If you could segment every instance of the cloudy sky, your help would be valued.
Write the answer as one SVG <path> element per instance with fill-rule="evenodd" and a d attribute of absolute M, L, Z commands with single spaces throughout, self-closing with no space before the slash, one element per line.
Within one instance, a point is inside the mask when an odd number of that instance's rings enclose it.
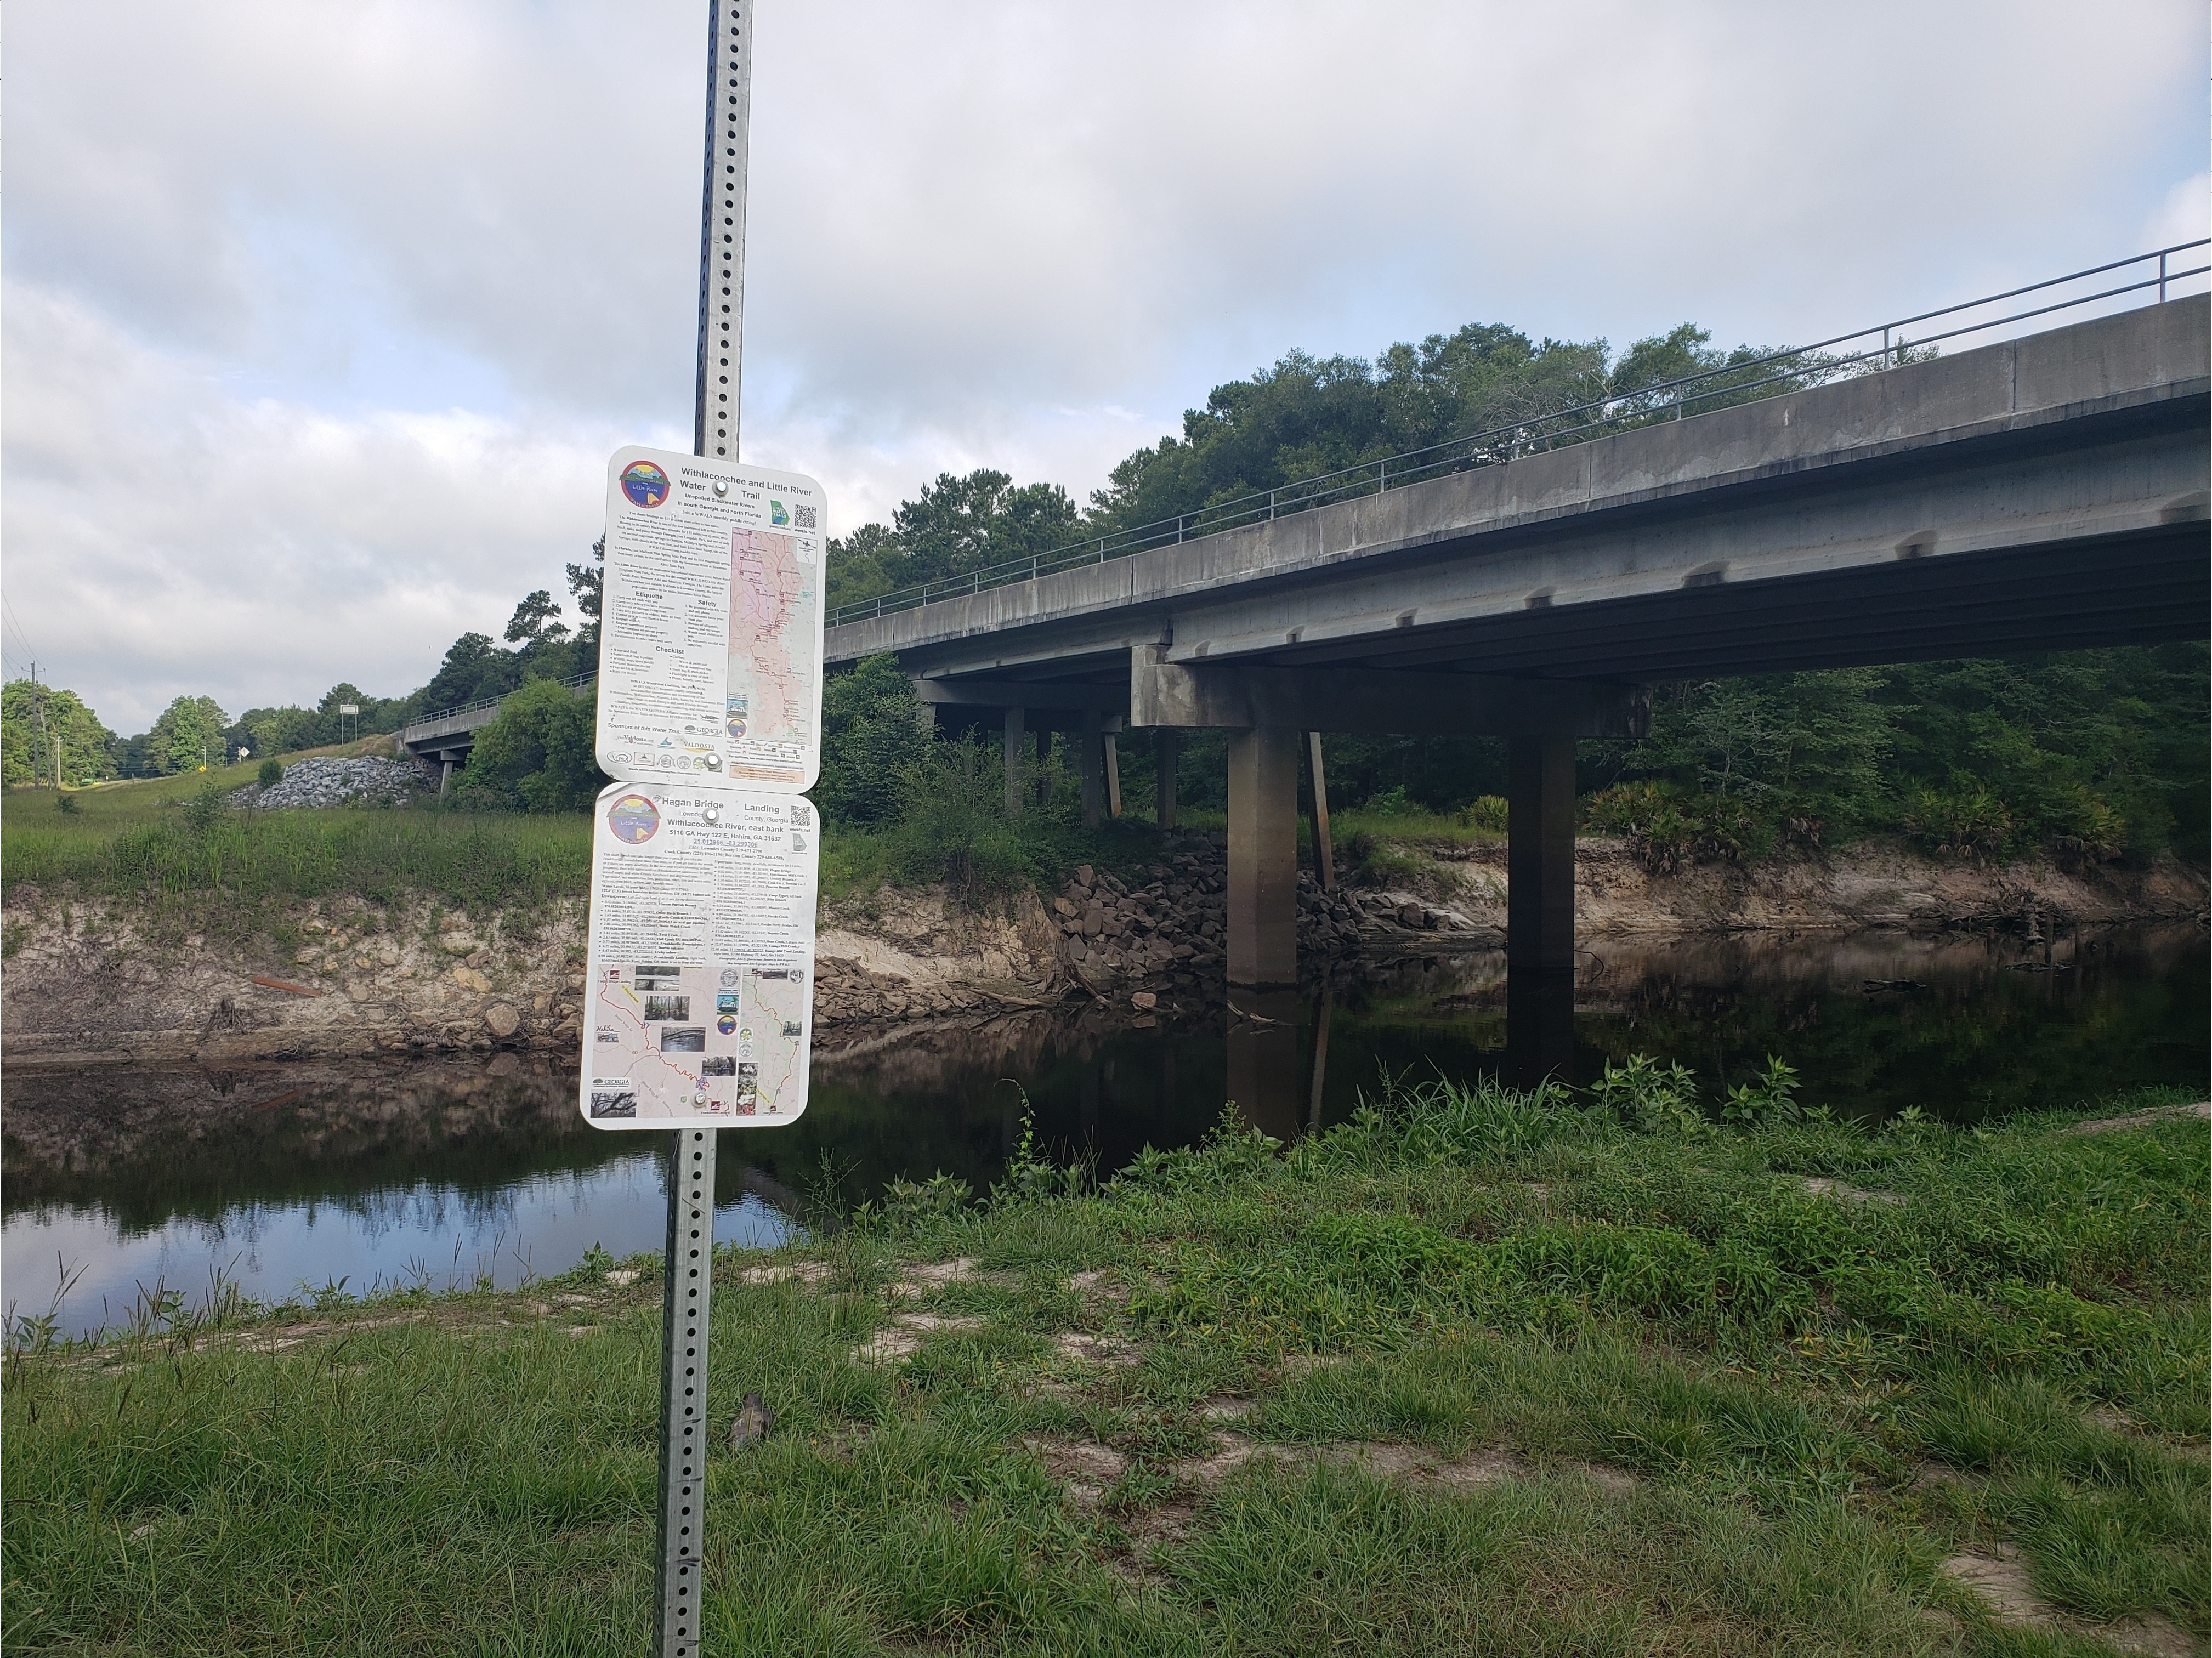
<path fill-rule="evenodd" d="M 1797 342 L 2207 233 L 2208 37 L 2202 0 L 1838 5 L 1585 3 L 913 3 L 761 0 L 757 27 L 744 453 L 823 478 L 839 530 L 883 516 L 934 474 L 987 464 L 1086 492 L 1209 390 L 1296 347 L 1360 354 L 1475 319 L 1620 345 L 1691 319 L 1728 343 Z M 314 698 L 339 677 L 392 695 L 421 684 L 462 629 L 498 632 L 522 592 L 550 586 L 595 537 L 604 459 L 629 441 L 690 446 L 704 0 L 13 0 L 0 30 L 7 70 L 0 224 L 0 502 L 6 668 L 76 688 L 126 734 L 179 694 L 212 694 L 228 709 Z"/>

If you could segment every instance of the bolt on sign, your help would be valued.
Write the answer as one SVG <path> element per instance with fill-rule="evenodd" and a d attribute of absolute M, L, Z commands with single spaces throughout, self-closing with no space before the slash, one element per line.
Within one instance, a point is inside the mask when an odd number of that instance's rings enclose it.
<path fill-rule="evenodd" d="M 808 1092 L 819 820 L 802 793 L 817 779 L 820 759 L 823 490 L 814 479 L 672 452 L 627 447 L 610 462 L 596 750 L 600 767 L 617 780 L 596 802 L 580 1090 L 583 1115 L 599 1128 L 657 1129 L 784 1125 L 803 1111 Z"/>

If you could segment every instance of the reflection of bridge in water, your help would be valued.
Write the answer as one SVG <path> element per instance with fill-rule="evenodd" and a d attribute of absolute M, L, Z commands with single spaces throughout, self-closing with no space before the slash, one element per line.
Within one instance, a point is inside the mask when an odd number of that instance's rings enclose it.
<path fill-rule="evenodd" d="M 1737 380 L 1676 387 L 1673 419 L 1583 410 L 1582 425 L 1383 464 L 1310 500 L 1235 503 L 1230 528 L 1179 519 L 1122 555 L 1102 539 L 1094 556 L 989 573 L 834 617 L 826 654 L 832 666 L 893 652 L 940 724 L 999 733 L 1007 758 L 1009 809 L 1019 809 L 1032 741 L 1061 733 L 1092 818 L 1117 791 L 1115 741 L 1149 728 L 1158 747 L 1161 822 L 1172 824 L 1181 732 L 1227 732 L 1232 1093 L 1241 1099 L 1287 1100 L 1297 1092 L 1277 1052 L 1296 964 L 1297 795 L 1303 732 L 1498 735 L 1509 747 L 1508 1029 L 1523 1076 L 1559 1070 L 1571 1054 L 1575 742 L 1641 731 L 1649 685 L 1687 678 L 2203 638 L 2211 603 L 2206 492 L 2212 365 L 2206 299 L 2192 295 L 1929 361 L 1846 359 L 1869 373 L 1697 414 L 1698 404 L 1744 395 Z"/>

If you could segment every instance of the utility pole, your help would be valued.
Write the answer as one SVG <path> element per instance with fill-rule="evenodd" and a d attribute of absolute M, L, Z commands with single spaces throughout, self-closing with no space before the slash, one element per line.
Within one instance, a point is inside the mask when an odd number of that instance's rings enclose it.
<path fill-rule="evenodd" d="M 668 1156 L 668 1220 L 664 1270 L 664 1369 L 654 1605 L 654 1652 L 658 1658 L 697 1658 L 700 1648 L 708 1430 L 708 1357 L 713 1254 L 717 1129 L 693 1127 L 671 1134 Z M 695 410 L 695 455 L 733 462 L 738 457 L 753 0 L 708 0 L 709 32 Z"/>
<path fill-rule="evenodd" d="M 34 659 L 30 665 L 33 739 L 32 746 L 33 786 L 34 789 L 40 786 L 40 774 L 46 745 L 46 724 L 44 717 L 43 695 L 38 677 L 37 664 Z"/>

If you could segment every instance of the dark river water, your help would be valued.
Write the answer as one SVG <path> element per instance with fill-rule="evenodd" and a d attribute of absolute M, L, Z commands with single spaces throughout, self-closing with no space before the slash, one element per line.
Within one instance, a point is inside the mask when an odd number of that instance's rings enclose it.
<path fill-rule="evenodd" d="M 599 1132 L 577 1117 L 572 1069 L 502 1054 L 489 1060 L 64 1072 L 12 1068 L 0 1088 L 0 1297 L 13 1320 L 56 1310 L 61 1329 L 78 1335 L 123 1323 L 147 1295 L 171 1290 L 197 1302 L 219 1277 L 258 1299 L 404 1285 L 514 1284 L 568 1269 L 595 1243 L 617 1255 L 659 1248 L 665 1219 L 662 1135 Z M 945 1172 L 988 1189 L 1016 1140 L 1025 1102 L 1047 1144 L 1110 1172 L 1144 1147 L 1191 1144 L 1236 1100 L 1239 1113 L 1283 1138 L 1344 1118 L 1384 1072 L 1471 1078 L 1500 1069 L 1506 1040 L 1503 957 L 1480 952 L 1408 961 L 1268 1005 L 1260 1023 L 1218 1007 L 1167 1012 L 1150 1029 L 1095 1005 L 916 1030 L 817 1054 L 811 1106 L 797 1124 L 723 1136 L 717 1238 L 766 1244 L 866 1198 L 892 1179 Z M 2026 1106 L 2071 1104 L 2150 1082 L 2204 1086 L 2211 1063 L 2207 935 L 2188 926 L 2084 931 L 2032 945 L 2014 937 L 1836 934 L 1595 944 L 1578 965 L 1571 1056 L 1553 1056 L 1583 1082 L 1636 1051 L 1687 1064 L 1715 1096 L 1777 1054 L 1799 1069 L 1803 1101 L 1877 1120 L 1907 1107 L 1966 1122 Z"/>

